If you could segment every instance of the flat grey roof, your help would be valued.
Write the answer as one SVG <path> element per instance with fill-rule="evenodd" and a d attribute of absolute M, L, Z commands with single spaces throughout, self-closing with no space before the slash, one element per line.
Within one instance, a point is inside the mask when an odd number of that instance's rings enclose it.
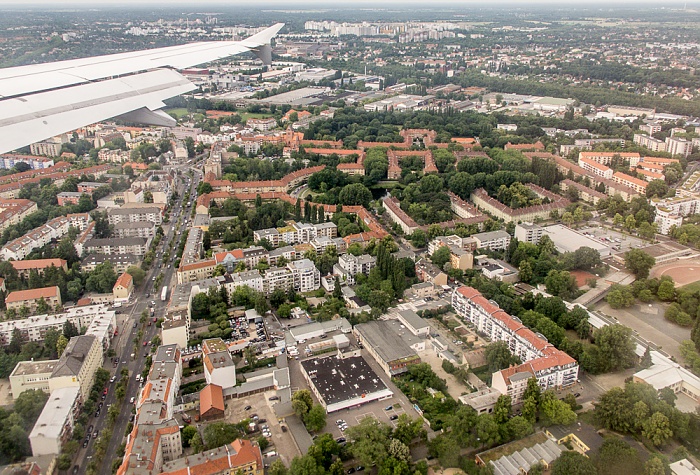
<path fill-rule="evenodd" d="M 555 246 L 559 252 L 572 252 L 582 247 L 589 247 L 601 253 L 609 253 L 609 248 L 600 242 L 590 238 L 563 225 L 552 225 L 544 228 L 545 233 L 552 239 Z"/>
<path fill-rule="evenodd" d="M 304 370 L 322 397 L 327 406 L 333 404 L 357 398 L 387 389 L 386 385 L 360 355 L 341 359 L 334 357 L 328 357 L 303 360 L 301 364 Z"/>
<path fill-rule="evenodd" d="M 502 230 L 497 231 L 485 232 L 472 235 L 473 238 L 477 238 L 481 241 L 489 241 L 495 239 L 505 238 L 510 236 L 506 231 Z"/>
<path fill-rule="evenodd" d="M 59 360 L 48 360 L 46 361 L 22 361 L 18 362 L 11 375 L 11 376 L 28 375 L 47 373 L 52 373 Z"/>
<path fill-rule="evenodd" d="M 415 329 L 419 329 L 424 328 L 429 326 L 429 324 L 415 312 L 411 310 L 403 310 L 398 312 L 403 320 L 409 325 Z"/>
<path fill-rule="evenodd" d="M 55 439 L 59 437 L 66 423 L 69 414 L 72 409 L 80 391 L 79 386 L 71 386 L 54 390 L 49 397 L 29 436 L 30 439 L 40 437 Z"/>
<path fill-rule="evenodd" d="M 415 352 L 393 328 L 391 323 L 387 321 L 373 321 L 357 325 L 354 328 L 384 361 L 388 362 L 416 356 Z"/>

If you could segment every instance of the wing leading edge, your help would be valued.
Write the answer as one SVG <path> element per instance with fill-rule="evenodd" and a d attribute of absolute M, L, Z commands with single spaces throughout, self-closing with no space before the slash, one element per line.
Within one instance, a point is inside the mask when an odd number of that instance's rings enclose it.
<path fill-rule="evenodd" d="M 253 52 L 266 64 L 270 64 L 271 54 L 270 41 L 285 24 L 279 23 L 239 42 L 201 42 L 178 46 L 4 69 L 0 69 L 0 154 L 86 125 L 113 117 L 128 114 L 130 118 L 160 125 L 168 124 L 168 118 L 156 110 L 164 106 L 163 100 L 195 89 L 194 85 L 175 70 L 206 63 L 245 52 Z"/>

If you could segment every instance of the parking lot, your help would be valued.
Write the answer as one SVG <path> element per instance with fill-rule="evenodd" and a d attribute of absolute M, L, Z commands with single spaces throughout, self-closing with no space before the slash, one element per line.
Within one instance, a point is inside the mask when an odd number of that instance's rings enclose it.
<path fill-rule="evenodd" d="M 257 436 L 262 435 L 261 427 L 267 424 L 271 436 L 267 438 L 270 440 L 271 444 L 267 451 L 275 450 L 284 463 L 288 465 L 294 457 L 302 455 L 298 450 L 296 445 L 289 431 L 283 431 L 282 426 L 287 424 L 279 422 L 272 408 L 276 401 L 269 401 L 269 398 L 276 395 L 276 391 L 273 390 L 239 399 L 232 399 L 227 401 L 226 406 L 225 418 L 229 422 L 235 423 L 247 418 L 258 417 L 257 431 L 253 435 Z M 250 409 L 246 410 L 249 405 Z"/>
<path fill-rule="evenodd" d="M 578 231 L 596 240 L 610 248 L 612 254 L 624 253 L 633 248 L 642 248 L 646 246 L 647 242 L 641 239 L 618 232 L 611 229 L 600 227 L 581 227 Z"/>
<path fill-rule="evenodd" d="M 407 398 L 394 384 L 389 377 L 366 351 L 362 350 L 361 355 L 373 371 L 392 392 L 392 397 L 337 411 L 327 415 L 327 424 L 322 433 L 330 433 L 335 438 L 343 437 L 345 431 L 340 429 L 336 423 L 337 420 L 344 420 L 348 427 L 356 426 L 364 417 L 372 417 L 381 422 L 392 426 L 396 423 L 391 417 L 405 413 L 413 419 L 420 417 Z M 307 359 L 305 349 L 309 344 L 321 340 L 317 338 L 302 344 L 298 344 L 299 355 L 289 361 L 290 379 L 293 392 L 302 389 L 309 389 L 301 370 L 300 362 Z M 351 345 L 357 345 L 356 340 L 352 334 L 345 334 L 351 341 Z M 330 332 L 325 338 L 329 338 L 335 332 Z M 312 393 L 312 396 L 317 403 L 317 397 Z M 386 410 L 388 406 L 392 406 L 392 410 Z M 430 431 L 426 423 L 425 429 Z"/>

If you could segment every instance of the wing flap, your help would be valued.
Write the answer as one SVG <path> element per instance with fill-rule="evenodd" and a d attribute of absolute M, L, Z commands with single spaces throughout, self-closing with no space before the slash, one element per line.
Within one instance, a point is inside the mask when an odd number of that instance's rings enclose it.
<path fill-rule="evenodd" d="M 20 98 L 7 99 L 0 101 L 0 153 L 4 153 L 34 142 L 93 123 L 146 107 L 151 110 L 163 107 L 163 100 L 192 90 L 196 87 L 176 71 L 168 70 L 157 70 L 135 75 L 45 92 Z"/>
<path fill-rule="evenodd" d="M 92 81 L 159 68 L 168 67 L 179 69 L 202 64 L 252 50 L 269 43 L 271 38 L 285 25 L 279 23 L 243 41 L 211 41 L 140 51 L 34 65 L 0 69 L 0 97 L 9 97 L 75 85 L 88 81 Z"/>

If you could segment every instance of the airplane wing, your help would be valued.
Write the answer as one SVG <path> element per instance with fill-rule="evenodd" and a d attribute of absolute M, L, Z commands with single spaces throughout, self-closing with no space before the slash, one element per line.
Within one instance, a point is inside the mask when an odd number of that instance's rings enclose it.
<path fill-rule="evenodd" d="M 175 70 L 206 63 L 245 52 L 254 52 L 266 65 L 271 63 L 271 40 L 285 24 L 279 23 L 242 41 L 222 41 L 204 42 L 140 51 L 34 65 L 0 69 L 0 153 L 4 153 L 92 123 L 122 115 L 132 120 L 159 125 L 174 125 L 174 120 L 158 109 L 164 106 L 163 100 L 195 89 L 194 85 Z"/>

